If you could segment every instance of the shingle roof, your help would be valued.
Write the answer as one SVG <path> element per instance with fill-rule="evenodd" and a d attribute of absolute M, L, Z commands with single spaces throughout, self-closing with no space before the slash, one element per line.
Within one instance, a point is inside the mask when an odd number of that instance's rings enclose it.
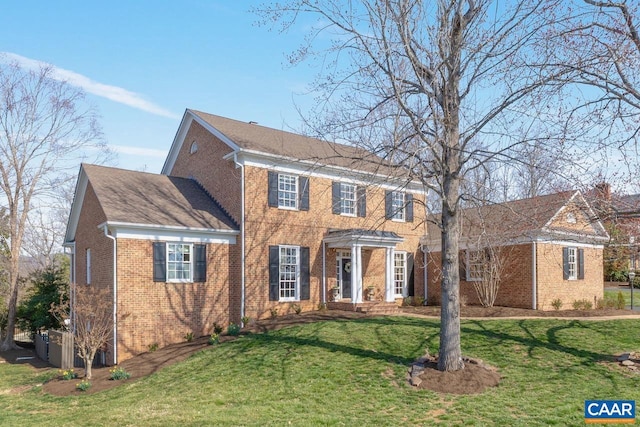
<path fill-rule="evenodd" d="M 394 168 L 390 162 L 364 149 L 342 144 L 325 141 L 289 132 L 266 127 L 253 123 L 244 122 L 189 109 L 187 110 L 221 132 L 242 150 L 268 154 L 296 160 L 304 160 L 320 164 L 340 167 L 368 172 L 389 174 Z"/>
<path fill-rule="evenodd" d="M 94 165 L 84 164 L 82 166 L 106 216 L 108 221 L 134 224 L 157 225 L 222 230 L 237 230 L 238 226 L 195 181 L 188 179 Z"/>
<path fill-rule="evenodd" d="M 554 232 L 580 234 L 603 238 L 607 236 L 605 230 L 598 225 L 598 219 L 590 215 L 590 211 L 586 202 L 576 191 L 566 191 L 547 195 L 472 208 L 468 208 L 461 211 L 461 237 L 469 239 L 474 239 L 484 234 L 495 236 L 502 240 L 534 237 L 542 232 Z M 582 229 L 564 227 L 557 223 L 551 224 L 552 218 L 573 199 L 589 218 L 586 226 Z M 440 237 L 439 227 L 434 223 L 439 223 L 439 217 L 433 217 L 428 226 L 429 241 Z"/>

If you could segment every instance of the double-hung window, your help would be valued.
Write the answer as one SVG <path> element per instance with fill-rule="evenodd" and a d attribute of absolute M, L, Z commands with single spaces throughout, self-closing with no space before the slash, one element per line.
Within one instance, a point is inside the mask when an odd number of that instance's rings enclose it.
<path fill-rule="evenodd" d="M 353 184 L 334 181 L 332 185 L 332 213 L 338 215 L 365 217 L 366 215 L 366 187 Z"/>
<path fill-rule="evenodd" d="M 488 260 L 486 256 L 486 252 L 483 250 L 474 250 L 476 251 L 466 250 L 466 274 L 465 281 L 482 281 L 484 277 L 485 272 L 488 267 Z"/>
<path fill-rule="evenodd" d="M 352 184 L 341 183 L 340 188 L 340 207 L 341 213 L 346 215 L 355 216 L 356 212 L 356 186 Z"/>
<path fill-rule="evenodd" d="M 396 297 L 402 297 L 406 296 L 407 284 L 407 252 L 395 252 L 394 257 L 394 292 Z"/>
<path fill-rule="evenodd" d="M 167 243 L 167 281 L 186 282 L 192 281 L 192 274 L 193 270 L 192 255 L 193 249 L 191 244 L 173 243 Z"/>
<path fill-rule="evenodd" d="M 584 249 L 575 247 L 563 247 L 563 276 L 564 280 L 580 280 L 584 279 Z"/>
<path fill-rule="evenodd" d="M 309 178 L 292 174 L 268 171 L 268 206 L 282 209 L 308 211 L 309 209 Z"/>
<path fill-rule="evenodd" d="M 400 191 L 386 191 L 385 198 L 385 217 L 390 220 L 402 222 L 413 222 L 413 198 L 412 194 Z"/>
<path fill-rule="evenodd" d="M 269 246 L 269 301 L 289 301 L 310 300 L 310 263 L 309 248 L 300 246 L 289 245 Z"/>

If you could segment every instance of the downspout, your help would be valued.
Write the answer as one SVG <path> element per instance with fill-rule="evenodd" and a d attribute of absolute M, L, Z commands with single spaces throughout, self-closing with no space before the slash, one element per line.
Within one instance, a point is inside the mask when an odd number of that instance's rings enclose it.
<path fill-rule="evenodd" d="M 104 232 L 105 236 L 113 241 L 113 309 L 113 364 L 117 365 L 118 361 L 117 354 L 117 261 L 117 245 L 116 238 L 108 233 L 108 228 L 106 224 L 104 226 Z"/>
<path fill-rule="evenodd" d="M 537 268 L 536 270 L 537 262 L 537 250 L 535 240 L 532 243 L 532 309 L 535 310 L 537 309 Z"/>
<path fill-rule="evenodd" d="M 326 249 L 324 239 L 322 242 L 322 305 L 326 304 Z"/>
<path fill-rule="evenodd" d="M 423 281 L 424 279 L 424 298 L 423 305 L 427 306 L 428 305 L 427 301 L 428 291 L 428 278 L 427 251 L 427 247 L 426 246 L 422 247 L 421 247 L 423 254 L 424 276 Z"/>
<path fill-rule="evenodd" d="M 234 153 L 234 162 L 237 168 L 240 168 L 241 172 L 241 216 L 240 220 L 241 244 L 241 299 L 240 297 L 241 305 L 240 309 L 241 318 L 245 317 L 245 177 L 243 165 L 238 162 L 237 153 Z"/>

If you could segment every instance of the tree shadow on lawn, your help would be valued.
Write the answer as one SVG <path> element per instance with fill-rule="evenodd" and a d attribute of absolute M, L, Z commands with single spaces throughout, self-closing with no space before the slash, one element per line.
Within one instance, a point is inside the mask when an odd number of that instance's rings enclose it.
<path fill-rule="evenodd" d="M 526 335 L 525 337 L 487 329 L 485 322 L 474 320 L 470 320 L 465 323 L 470 323 L 478 327 L 477 329 L 461 326 L 461 332 L 472 335 L 478 335 L 503 342 L 508 341 L 521 344 L 527 347 L 527 353 L 529 357 L 534 358 L 533 352 L 537 349 L 543 348 L 548 350 L 559 351 L 578 358 L 582 359 L 584 364 L 590 364 L 598 362 L 613 360 L 613 355 L 595 352 L 562 344 L 558 335 L 562 331 L 567 331 L 573 329 L 586 329 L 596 333 L 596 331 L 591 328 L 586 324 L 577 320 L 566 322 L 548 328 L 545 333 L 546 341 L 536 337 L 535 333 L 527 326 L 529 320 L 521 320 L 517 322 L 518 325 Z"/>

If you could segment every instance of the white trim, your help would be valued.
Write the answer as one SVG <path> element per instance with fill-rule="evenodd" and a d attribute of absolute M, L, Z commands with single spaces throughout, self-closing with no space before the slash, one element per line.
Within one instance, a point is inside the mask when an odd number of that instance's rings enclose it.
<path fill-rule="evenodd" d="M 92 281 L 92 271 L 91 248 L 86 248 L 85 253 L 85 284 L 90 285 Z"/>
<path fill-rule="evenodd" d="M 78 174 L 74 196 L 65 233 L 65 237 L 63 245 L 67 245 L 74 241 L 81 212 L 88 183 L 88 178 L 82 164 Z"/>
<path fill-rule="evenodd" d="M 113 236 L 120 239 L 157 240 L 172 242 L 197 243 L 218 243 L 235 244 L 237 235 L 241 232 L 237 230 L 220 230 L 188 227 L 168 226 L 115 222 L 103 222 L 97 227 L 101 229 L 107 225 L 111 231 Z"/>
<path fill-rule="evenodd" d="M 532 309 L 537 311 L 537 247 L 537 243 L 532 241 Z"/>
<path fill-rule="evenodd" d="M 179 242 L 169 242 L 165 242 L 166 253 L 165 266 L 166 275 L 165 283 L 194 283 L 194 272 L 195 256 L 194 247 L 193 243 Z M 169 276 L 169 262 L 180 263 L 184 263 L 184 261 L 169 261 L 169 245 L 173 245 L 188 246 L 189 248 L 190 261 L 188 262 L 189 266 L 189 279 L 170 279 Z"/>
<path fill-rule="evenodd" d="M 532 242 L 566 246 L 571 246 L 600 249 L 605 247 L 605 243 L 591 243 L 581 242 L 577 240 L 563 239 L 556 239 L 546 233 L 539 233 L 538 235 L 532 236 L 524 236 L 501 243 L 493 244 L 497 247 L 506 247 L 527 244 Z M 473 239 L 467 239 L 461 238 L 459 245 L 459 250 L 474 250 L 478 249 L 477 240 Z M 422 243 L 428 252 L 441 252 L 441 240 L 426 240 Z M 573 236 L 582 240 L 589 240 L 606 241 L 602 238 L 594 236 L 577 235 L 569 233 L 563 233 L 557 232 L 566 236 Z"/>
<path fill-rule="evenodd" d="M 282 283 L 279 277 L 278 280 L 278 302 L 296 302 L 300 301 L 301 287 L 301 246 L 293 245 L 278 245 L 278 253 L 279 275 L 280 277 L 281 275 L 280 269 L 282 265 L 282 249 L 296 249 L 296 272 L 294 292 L 294 297 L 281 297 L 281 289 Z"/>
<path fill-rule="evenodd" d="M 406 251 L 394 251 L 393 260 L 393 292 L 395 298 L 403 298 L 407 296 L 408 286 L 408 274 L 407 267 L 408 257 Z M 396 270 L 396 255 L 403 255 L 403 278 L 402 293 L 398 294 L 396 291 L 396 280 L 395 276 Z"/>

